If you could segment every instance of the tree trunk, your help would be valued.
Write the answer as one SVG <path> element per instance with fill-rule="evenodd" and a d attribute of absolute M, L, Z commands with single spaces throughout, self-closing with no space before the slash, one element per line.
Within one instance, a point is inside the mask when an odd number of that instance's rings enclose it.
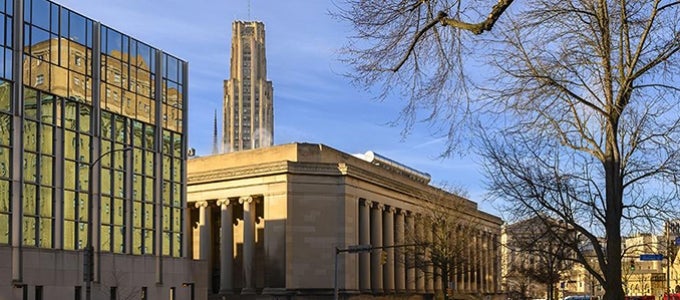
<path fill-rule="evenodd" d="M 621 254 L 622 254 L 621 244 L 622 240 L 621 235 L 621 222 L 623 206 L 622 199 L 623 186 L 620 165 L 620 160 L 617 137 L 617 125 L 616 117 L 612 117 L 607 132 L 607 144 L 606 155 L 604 164 L 606 189 L 606 203 L 607 203 L 605 220 L 606 240 L 606 267 L 603 271 L 603 275 L 606 282 L 605 293 L 602 300 L 617 300 L 624 299 L 624 294 L 622 284 Z"/>

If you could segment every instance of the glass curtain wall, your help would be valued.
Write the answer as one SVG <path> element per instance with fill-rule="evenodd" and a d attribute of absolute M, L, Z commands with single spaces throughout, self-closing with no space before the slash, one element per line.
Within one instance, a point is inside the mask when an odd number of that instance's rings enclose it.
<path fill-rule="evenodd" d="M 13 109 L 12 96 L 12 39 L 13 9 L 11 0 L 0 0 L 0 244 L 9 244 L 11 240 L 11 199 L 12 153 L 13 149 L 12 136 L 13 125 L 12 116 Z"/>
<path fill-rule="evenodd" d="M 99 231 L 99 249 L 105 252 L 153 255 L 182 256 L 183 203 L 185 144 L 183 127 L 186 63 L 104 25 L 98 26 L 94 21 L 47 0 L 24 0 L 23 45 L 21 71 L 23 78 L 23 107 L 13 108 L 12 90 L 12 0 L 0 0 L 0 130 L 0 245 L 11 242 L 11 192 L 21 192 L 23 245 L 28 247 L 55 248 L 57 244 L 67 250 L 83 249 L 87 243 L 88 207 L 90 166 L 99 176 L 99 195 L 93 198 L 99 210 L 99 222 L 94 229 Z M 13 109 L 23 109 L 23 143 L 18 149 L 12 140 Z M 11 191 L 11 168 L 23 168 L 22 191 Z M 23 166 L 12 166 L 12 151 L 21 151 Z M 161 236 L 161 249 L 155 249 L 156 236 Z M 153 210 L 157 202 L 163 207 L 158 211 Z M 155 228 L 159 217 L 162 228 Z M 55 232 L 55 228 L 62 228 L 64 232 Z M 93 53 L 94 49 L 101 49 L 100 53 Z"/>

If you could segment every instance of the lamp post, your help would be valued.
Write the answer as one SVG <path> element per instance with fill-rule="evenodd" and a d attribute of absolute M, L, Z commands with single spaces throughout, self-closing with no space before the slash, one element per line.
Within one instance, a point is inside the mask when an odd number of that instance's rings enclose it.
<path fill-rule="evenodd" d="M 87 240 L 84 255 L 83 279 L 85 282 L 86 300 L 91 300 L 91 284 L 93 280 L 94 248 L 92 243 L 93 235 L 93 212 L 93 171 L 102 158 L 114 152 L 127 151 L 132 149 L 132 146 L 119 149 L 114 149 L 103 153 L 89 164 L 88 181 L 88 212 Z"/>
<path fill-rule="evenodd" d="M 190 300 L 194 300 L 195 298 L 195 293 L 194 295 L 195 288 L 194 290 L 195 285 L 194 282 L 186 282 L 181 284 L 183 285 L 181 286 L 185 287 L 189 287 L 190 289 Z"/>
<path fill-rule="evenodd" d="M 338 255 L 343 252 L 354 253 L 368 252 L 374 249 L 371 245 L 352 245 L 345 249 L 341 249 L 337 247 L 335 249 L 334 272 L 334 300 L 338 300 Z"/>

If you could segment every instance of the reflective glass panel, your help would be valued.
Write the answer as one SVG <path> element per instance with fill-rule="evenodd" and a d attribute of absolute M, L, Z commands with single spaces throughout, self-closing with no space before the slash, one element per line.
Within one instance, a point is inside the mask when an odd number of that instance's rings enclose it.
<path fill-rule="evenodd" d="M 22 200 L 23 208 L 23 215 L 36 215 L 36 197 L 37 189 L 35 185 L 31 184 L 23 184 L 24 189 L 22 194 L 23 198 Z"/>
<path fill-rule="evenodd" d="M 69 34 L 68 38 L 76 43 L 85 44 L 87 43 L 87 38 L 85 30 L 86 30 L 86 25 L 85 18 L 73 12 L 69 12 Z"/>
<path fill-rule="evenodd" d="M 124 227 L 118 226 L 113 226 L 113 232 L 114 236 L 113 245 L 113 249 L 112 251 L 116 253 L 122 253 L 124 252 L 125 240 L 125 232 Z"/>
<path fill-rule="evenodd" d="M 43 185 L 52 185 L 53 175 L 54 177 L 53 171 L 52 173 L 53 167 L 53 158 L 50 156 L 41 155 L 40 168 L 40 183 Z"/>
<path fill-rule="evenodd" d="M 181 207 L 181 184 L 177 183 L 174 183 L 173 186 L 173 204 L 171 204 L 175 207 Z"/>
<path fill-rule="evenodd" d="M 46 29 L 50 29 L 50 4 L 45 0 L 31 0 L 31 4 L 32 4 L 30 12 L 31 12 L 30 19 L 32 23 Z M 25 19 L 28 17 L 30 16 L 26 16 Z"/>
<path fill-rule="evenodd" d="M 145 159 L 144 163 L 145 169 L 145 174 L 148 176 L 153 176 L 154 159 L 154 153 L 150 151 L 146 151 L 145 154 Z"/>
<path fill-rule="evenodd" d="M 136 227 L 142 227 L 142 203 L 138 202 L 134 202 L 133 205 L 133 226 Z"/>
<path fill-rule="evenodd" d="M 101 221 L 102 224 L 110 224 L 111 222 L 111 213 L 112 209 L 111 204 L 111 198 L 109 197 L 102 197 L 101 202 L 101 209 L 100 213 Z"/>
<path fill-rule="evenodd" d="M 44 248 L 51 248 L 53 239 L 52 234 L 53 230 L 52 227 L 53 219 L 49 218 L 39 218 L 40 223 L 39 234 L 39 239 L 38 243 L 39 247 Z"/>
<path fill-rule="evenodd" d="M 88 220 L 88 195 L 85 193 L 79 193 L 78 212 L 78 220 L 83 221 L 87 222 Z"/>
<path fill-rule="evenodd" d="M 36 144 L 38 137 L 37 123 L 33 121 L 27 120 L 25 120 L 24 125 L 24 149 L 27 150 L 32 151 L 36 151 Z"/>
<path fill-rule="evenodd" d="M 64 249 L 69 250 L 74 250 L 75 248 L 75 235 L 76 227 L 75 222 L 71 221 L 64 221 L 64 238 L 63 236 L 64 242 Z"/>
<path fill-rule="evenodd" d="M 11 95 L 11 83 L 6 81 L 0 80 L 0 111 L 4 111 L 9 112 L 11 111 L 12 104 Z M 0 55 L 0 60 L 2 60 L 2 58 Z"/>
<path fill-rule="evenodd" d="M 41 93 L 41 103 L 40 107 L 41 111 L 41 122 L 49 124 L 54 124 L 54 96 L 46 93 Z"/>
<path fill-rule="evenodd" d="M 10 241 L 9 237 L 10 229 L 10 215 L 8 214 L 0 214 L 0 244 L 9 244 Z M 3 197 L 1 196 L 0 196 L 1 199 Z"/>
<path fill-rule="evenodd" d="M 144 253 L 147 254 L 153 254 L 154 244 L 154 232 L 151 230 L 144 230 Z"/>
<path fill-rule="evenodd" d="M 39 211 L 40 217 L 46 217 L 48 218 L 53 216 L 53 201 L 52 194 L 53 190 L 49 187 L 40 187 Z"/>
<path fill-rule="evenodd" d="M 87 232 L 88 224 L 86 223 L 79 223 L 78 226 L 78 230 L 77 235 L 78 233 L 78 239 L 77 248 L 80 249 L 84 249 L 87 243 Z"/>
<path fill-rule="evenodd" d="M 0 213 L 7 213 L 11 211 L 11 207 L 10 188 L 10 181 L 8 180 L 4 180 L 0 179 Z M 0 232 L 1 235 L 3 233 L 1 232 Z"/>
<path fill-rule="evenodd" d="M 76 218 L 76 212 L 77 200 L 75 197 L 75 193 L 71 191 L 64 191 L 63 207 L 64 211 L 64 218 L 68 220 L 75 220 Z"/>
<path fill-rule="evenodd" d="M 116 225 L 120 226 L 124 225 L 124 200 L 120 198 L 114 198 L 113 207 L 113 224 Z"/>
<path fill-rule="evenodd" d="M 154 217 L 153 210 L 153 204 L 144 204 L 144 212 L 143 223 L 143 227 L 148 228 L 153 228 L 153 215 Z"/>
<path fill-rule="evenodd" d="M 0 147 L 0 178 L 9 178 L 11 174 L 10 173 L 10 168 L 11 152 L 9 148 Z M 0 191 L 1 194 L 3 192 L 1 191 Z"/>
<path fill-rule="evenodd" d="M 107 225 L 102 225 L 101 228 L 101 238 L 100 236 L 101 242 L 101 250 L 107 252 L 111 251 L 110 250 L 110 246 L 112 241 L 111 238 L 111 226 Z"/>
<path fill-rule="evenodd" d="M 74 190 L 75 188 L 75 184 L 77 175 L 76 165 L 74 161 L 69 160 L 65 160 L 64 163 L 64 175 L 63 179 L 65 188 L 68 189 Z"/>
<path fill-rule="evenodd" d="M 37 178 L 37 155 L 33 153 L 29 152 L 24 152 L 24 166 L 23 164 L 24 172 L 24 180 L 28 181 L 29 182 L 36 182 Z"/>
<path fill-rule="evenodd" d="M 36 231 L 36 218 L 32 217 L 25 217 L 27 216 L 23 217 L 23 244 L 26 246 L 36 246 L 36 241 L 35 237 Z"/>
<path fill-rule="evenodd" d="M 11 136 L 12 122 L 12 118 L 11 116 L 6 114 L 0 113 L 0 145 L 4 145 L 9 146 L 11 145 Z"/>
<path fill-rule="evenodd" d="M 164 206 L 162 210 L 163 210 L 163 215 L 162 219 L 163 219 L 162 225 L 162 229 L 165 231 L 169 231 L 171 228 L 171 211 L 170 207 L 166 206 Z"/>
<path fill-rule="evenodd" d="M 132 238 L 133 242 L 132 249 L 132 253 L 137 255 L 142 254 L 142 242 L 143 238 L 142 231 L 143 230 L 135 228 L 133 231 L 133 235 Z"/>
<path fill-rule="evenodd" d="M 163 232 L 163 237 L 162 241 L 163 245 L 162 246 L 162 255 L 170 255 L 170 248 L 172 236 L 172 233 L 170 232 Z"/>
<path fill-rule="evenodd" d="M 79 123 L 79 127 L 80 131 L 86 133 L 90 133 L 91 108 L 89 106 L 85 105 L 81 105 L 80 108 Z"/>
<path fill-rule="evenodd" d="M 53 131 L 54 131 L 53 127 L 48 125 L 42 124 L 41 127 L 40 150 L 41 153 L 46 154 L 53 154 L 53 146 L 54 148 L 53 139 Z"/>
<path fill-rule="evenodd" d="M 145 177 L 145 188 L 144 201 L 151 202 L 153 201 L 153 178 L 151 178 L 147 177 L 146 179 Z"/>
<path fill-rule="evenodd" d="M 102 168 L 101 173 L 101 180 L 100 185 L 101 193 L 105 195 L 111 195 L 111 189 L 112 191 L 111 184 L 111 170 L 107 168 Z"/>
<path fill-rule="evenodd" d="M 24 88 L 24 115 L 29 118 L 36 119 L 37 117 L 37 91 L 33 89 L 28 88 Z"/>

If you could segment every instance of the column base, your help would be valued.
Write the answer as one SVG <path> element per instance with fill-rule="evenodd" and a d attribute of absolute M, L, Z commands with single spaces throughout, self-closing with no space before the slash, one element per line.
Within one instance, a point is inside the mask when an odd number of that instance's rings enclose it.
<path fill-rule="evenodd" d="M 229 295 L 234 294 L 234 290 L 232 289 L 221 289 L 219 292 L 219 294 L 224 295 Z"/>
<path fill-rule="evenodd" d="M 252 288 L 243 288 L 241 291 L 241 295 L 251 295 L 256 294 L 256 289 Z"/>

